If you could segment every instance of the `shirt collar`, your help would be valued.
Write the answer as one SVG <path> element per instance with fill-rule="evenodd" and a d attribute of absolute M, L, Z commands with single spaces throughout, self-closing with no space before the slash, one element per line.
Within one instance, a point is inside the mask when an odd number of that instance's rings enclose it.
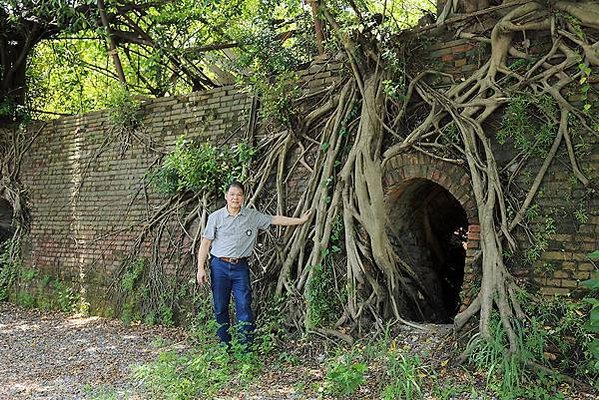
<path fill-rule="evenodd" d="M 226 217 L 234 217 L 229 212 L 226 205 L 222 209 L 225 216 Z M 238 215 L 241 215 L 246 216 L 247 212 L 247 207 L 242 206 L 240 210 Z"/>

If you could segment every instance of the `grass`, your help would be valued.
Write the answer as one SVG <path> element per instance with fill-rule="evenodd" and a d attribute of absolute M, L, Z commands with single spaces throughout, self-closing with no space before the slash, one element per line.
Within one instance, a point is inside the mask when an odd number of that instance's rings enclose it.
<path fill-rule="evenodd" d="M 283 397 L 291 394 L 302 398 L 327 399 L 398 399 L 413 400 L 426 398 L 443 399 L 461 398 L 495 398 L 506 399 L 527 398 L 540 400 L 578 398 L 573 389 L 556 378 L 531 371 L 526 365 L 531 361 L 543 363 L 546 335 L 533 320 L 518 329 L 519 353 L 508 354 L 506 339 L 497 318 L 493 321 L 491 341 L 484 341 L 477 335 L 468 343 L 469 363 L 459 366 L 455 362 L 460 351 L 453 340 L 440 334 L 416 331 L 389 330 L 380 336 L 360 340 L 350 347 L 312 336 L 296 336 L 280 337 L 269 333 L 269 329 L 259 330 L 256 340 L 259 344 L 255 352 L 249 353 L 235 345 L 230 352 L 218 345 L 214 338 L 215 325 L 206 324 L 194 327 L 191 351 L 182 352 L 164 350 L 156 360 L 137 369 L 134 377 L 144 383 L 145 398 L 163 399 L 212 398 L 233 399 L 242 394 L 264 396 L 269 391 Z"/>

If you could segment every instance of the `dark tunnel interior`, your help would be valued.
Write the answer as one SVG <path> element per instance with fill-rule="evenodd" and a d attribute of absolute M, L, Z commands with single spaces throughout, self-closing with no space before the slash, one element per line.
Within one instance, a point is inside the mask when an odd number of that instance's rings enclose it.
<path fill-rule="evenodd" d="M 418 305 L 419 311 L 412 316 L 414 320 L 425 322 L 444 323 L 452 322 L 460 307 L 460 292 L 463 282 L 466 252 L 465 245 L 467 238 L 468 221 L 466 211 L 450 192 L 440 185 L 427 179 L 409 179 L 389 194 L 387 201 L 390 235 L 396 250 L 402 259 L 412 266 L 422 283 L 418 293 Z"/>

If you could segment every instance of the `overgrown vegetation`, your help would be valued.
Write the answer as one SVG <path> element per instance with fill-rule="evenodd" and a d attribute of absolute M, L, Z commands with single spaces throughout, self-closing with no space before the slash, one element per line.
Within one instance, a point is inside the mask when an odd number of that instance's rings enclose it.
<path fill-rule="evenodd" d="M 164 350 L 154 362 L 135 368 L 134 377 L 144 383 L 145 388 L 152 398 L 165 399 L 213 398 L 220 392 L 234 382 L 242 389 L 257 379 L 262 370 L 265 358 L 271 356 L 273 333 L 263 328 L 259 328 L 255 337 L 253 351 L 248 351 L 247 347 L 240 343 L 236 325 L 230 328 L 232 340 L 230 349 L 218 343 L 215 334 L 217 326 L 213 319 L 209 298 L 205 296 L 197 299 L 197 314 L 190 316 L 192 321 L 189 327 L 193 349 L 184 353 L 174 350 Z"/>
<path fill-rule="evenodd" d="M 16 257 L 20 254 L 20 243 L 12 239 L 8 239 L 0 246 L 0 301 L 4 301 L 8 299 L 10 293 L 19 277 L 21 270 L 21 264 L 20 257 Z"/>
<path fill-rule="evenodd" d="M 230 147 L 218 148 L 211 144 L 205 143 L 195 143 L 182 136 L 178 140 L 173 151 L 167 155 L 161 166 L 154 171 L 149 178 L 157 192 L 167 195 L 173 195 L 184 192 L 201 193 L 211 195 L 215 193 L 224 192 L 228 183 L 234 180 L 244 181 L 248 178 L 249 164 L 256 150 L 246 144 L 242 143 Z"/>
<path fill-rule="evenodd" d="M 20 241 L 16 239 L 8 239 L 2 245 L 0 255 L 0 301 L 10 300 L 26 308 L 40 308 L 46 310 L 57 310 L 65 312 L 81 312 L 81 299 L 73 287 L 47 275 L 39 276 L 38 270 L 25 268 L 20 257 Z"/>
<path fill-rule="evenodd" d="M 592 306 L 589 315 L 589 319 L 584 327 L 592 336 L 589 337 L 590 343 L 587 344 L 591 355 L 586 354 L 597 377 L 596 379 L 595 386 L 599 387 L 599 337 L 597 337 L 599 333 L 599 302 L 598 298 L 599 290 L 599 274 L 596 270 L 591 279 L 583 282 L 584 286 L 590 289 L 595 296 L 591 297 L 587 297 L 583 300 Z M 595 262 L 599 261 L 599 249 L 589 255 L 589 259 Z"/>
<path fill-rule="evenodd" d="M 117 305 L 116 313 L 127 323 L 138 321 L 153 324 L 157 323 L 170 326 L 182 320 L 189 305 L 189 297 L 194 290 L 192 269 L 187 268 L 190 263 L 208 213 L 220 199 L 230 181 L 247 179 L 250 171 L 249 166 L 255 153 L 254 149 L 244 143 L 219 148 L 210 144 L 189 140 L 182 136 L 177 141 L 174 148 L 155 169 L 149 172 L 145 183 L 166 199 L 144 227 L 113 277 L 110 287 L 110 292 Z M 151 256 L 142 257 L 140 250 L 148 242 L 153 243 Z M 192 254 L 181 254 L 180 248 L 188 245 Z M 170 265 L 176 265 L 175 273 L 167 274 L 166 268 Z M 174 227 L 183 227 L 183 231 L 175 232 Z"/>
<path fill-rule="evenodd" d="M 346 294 L 345 290 L 338 290 L 344 287 L 343 277 L 336 275 L 337 271 L 336 264 L 342 255 L 342 237 L 343 233 L 342 224 L 342 220 L 337 220 L 331 234 L 331 239 L 330 248 L 324 249 L 321 264 L 318 264 L 313 267 L 312 275 L 307 292 L 307 313 L 310 327 L 326 327 L 334 324 L 341 314 L 343 304 L 346 300 Z"/>
<path fill-rule="evenodd" d="M 539 263 L 557 231 L 559 220 L 536 203 L 551 168 L 559 162 L 586 193 L 578 198 L 573 217 L 579 225 L 592 220 L 580 198 L 593 195 L 592 172 L 579 165 L 597 143 L 596 88 L 590 82 L 599 65 L 596 52 L 599 8 L 595 2 L 505 2 L 498 14 L 483 9 L 474 16 L 452 17 L 484 2 L 448 1 L 435 25 L 456 31 L 456 36 L 478 47 L 480 62 L 466 77 L 436 86 L 439 77 L 447 77 L 435 62 L 427 66 L 418 56 L 423 37 L 438 33 L 432 24 L 406 33 L 395 18 L 399 12 L 386 4 L 336 1 L 313 3 L 317 9 L 311 19 L 296 3 L 266 2 L 250 10 L 273 8 L 266 18 L 250 18 L 240 25 L 249 33 L 244 55 L 237 58 L 243 68 L 252 70 L 238 79 L 262 99 L 261 121 L 266 133 L 254 150 L 239 146 L 233 151 L 181 140 L 150 178 L 157 191 L 170 197 L 148 217 L 129 253 L 114 277 L 111 289 L 117 290 L 126 320 L 171 323 L 180 311 L 178 304 L 193 289 L 181 283 L 188 282 L 193 257 L 178 250 L 188 248 L 192 253 L 218 190 L 231 176 L 248 177 L 248 204 L 257 204 L 259 198 L 267 212 L 299 214 L 311 208 L 314 222 L 277 237 L 264 238 L 264 246 L 255 254 L 260 267 L 260 299 L 280 299 L 288 323 L 307 331 L 316 326 L 328 327 L 318 332 L 350 341 L 368 330 L 384 331 L 384 321 L 404 321 L 407 312 L 429 301 L 426 284 L 416 269 L 398 256 L 388 235 L 383 173 L 396 157 L 411 151 L 452 165 L 463 165 L 471 181 L 469 187 L 482 233 L 480 233 L 480 251 L 474 255 L 481 281 L 470 304 L 455 317 L 456 331 L 478 324 L 478 332 L 469 349 L 471 362 L 482 369 L 486 365 L 489 385 L 500 398 L 530 395 L 525 383 L 540 379 L 529 372 L 531 363 L 575 373 L 587 380 L 596 377 L 596 304 L 592 299 L 585 304 L 573 301 L 526 305 L 519 295 L 523 279 L 515 279 L 512 268 Z M 189 41 L 189 32 L 206 28 L 185 24 L 186 32 L 179 31 L 173 16 L 200 16 L 200 11 L 219 22 L 219 39 L 243 38 L 243 35 L 229 35 L 224 16 L 240 10 L 248 11 L 239 1 L 224 5 L 220 16 L 216 7 L 202 3 L 199 9 L 186 2 L 180 11 L 173 8 L 177 2 L 153 9 L 161 16 L 160 24 L 150 25 L 163 40 L 147 37 L 144 50 L 170 60 L 159 68 L 153 59 L 144 66 L 155 68 L 148 85 L 152 93 L 177 92 L 166 86 L 167 74 L 180 81 L 182 75 L 194 90 L 214 85 L 211 77 L 226 75 L 223 71 L 207 71 L 174 50 Z M 326 49 L 339 49 L 350 74 L 340 74 L 339 82 L 321 93 L 297 91 L 298 77 L 296 68 L 313 55 L 302 35 L 291 39 L 283 25 L 299 27 L 311 22 L 326 25 Z M 146 375 L 151 386 L 177 388 L 151 378 L 177 381 L 176 370 L 188 374 L 180 390 L 182 396 L 209 390 L 194 383 L 192 378 L 211 365 L 216 372 L 228 368 L 217 351 L 195 366 L 192 358 L 166 355 L 163 363 Z M 359 387 L 367 362 L 345 357 L 331 366 L 327 390 L 348 395 Z M 388 367 L 410 384 L 397 383 L 384 390 L 390 395 L 418 396 L 418 360 L 403 355 L 397 365 Z M 132 97 L 123 91 L 115 119 L 121 125 L 135 127 L 137 107 L 126 108 Z M 286 184 L 301 166 L 308 174 L 293 209 L 289 207 Z M 511 160 L 500 159 L 495 141 L 509 146 Z M 139 33 L 119 9 L 114 10 L 116 21 Z M 547 381 L 539 397 L 556 395 L 553 381 Z M 526 237 L 530 243 L 520 260 L 517 238 Z M 139 265 L 142 248 L 150 248 L 151 254 Z M 568 354 L 568 362 L 559 366 L 558 354 Z M 224 377 L 214 377 L 217 388 Z M 30 305 L 31 299 L 24 296 L 22 302 Z"/>

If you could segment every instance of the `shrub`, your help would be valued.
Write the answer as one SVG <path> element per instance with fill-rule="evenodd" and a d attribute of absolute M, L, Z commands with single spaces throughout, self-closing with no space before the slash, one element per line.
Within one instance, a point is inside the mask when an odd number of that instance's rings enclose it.
<path fill-rule="evenodd" d="M 209 144 L 199 144 L 188 141 L 183 137 L 179 137 L 174 150 L 167 155 L 161 167 L 154 171 L 149 178 L 157 192 L 168 195 L 173 195 L 177 193 L 186 191 L 197 192 L 204 191 L 210 193 L 216 190 L 224 191 L 229 183 L 234 180 L 244 181 L 248 176 L 248 170 L 249 164 L 254 154 L 254 150 L 245 144 L 241 143 L 230 148 L 220 149 Z"/>
<path fill-rule="evenodd" d="M 368 368 L 366 364 L 356 361 L 351 353 L 349 354 L 345 354 L 337 358 L 329 367 L 326 377 L 326 385 L 327 391 L 333 394 L 349 395 L 355 392 L 361 384 L 365 382 L 364 374 Z"/>

